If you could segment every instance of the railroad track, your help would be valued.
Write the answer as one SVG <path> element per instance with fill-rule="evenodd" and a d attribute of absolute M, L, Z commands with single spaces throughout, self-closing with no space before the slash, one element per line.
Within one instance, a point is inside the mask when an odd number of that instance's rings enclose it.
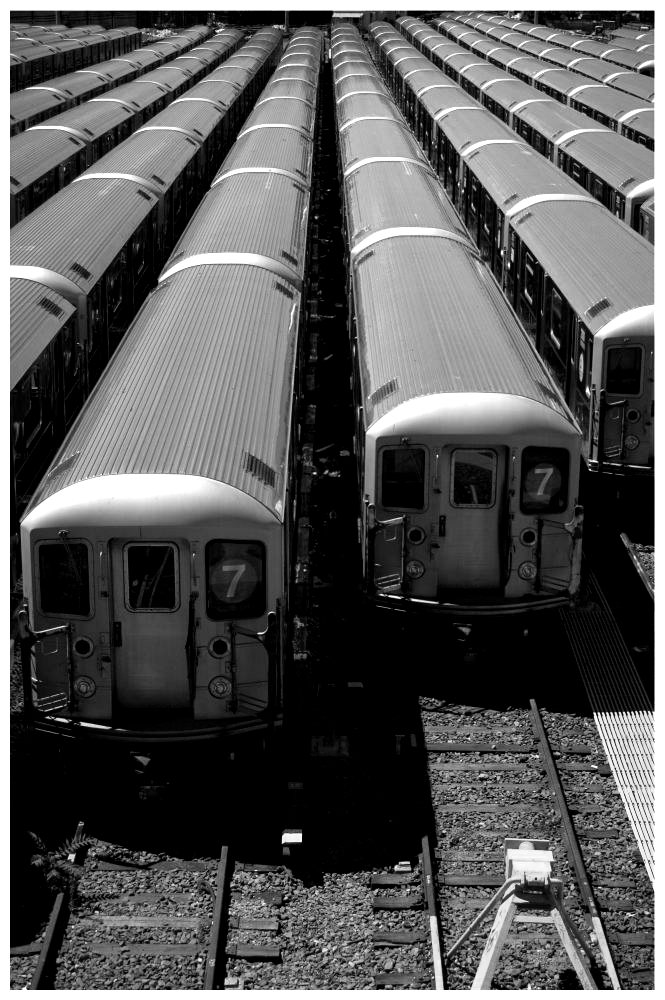
<path fill-rule="evenodd" d="M 76 836 L 80 846 L 68 856 L 70 883 L 57 894 L 48 925 L 39 944 L 12 950 L 12 962 L 33 958 L 33 967 L 26 988 L 33 989 L 175 989 L 220 989 L 225 971 L 228 897 L 231 864 L 227 847 L 222 848 L 220 859 L 135 861 L 106 853 L 102 842 L 96 842 L 87 858 L 87 844 L 80 825 Z M 26 980 L 29 975 L 25 963 L 21 973 Z"/>
<path fill-rule="evenodd" d="M 439 892 L 448 988 L 491 988 L 579 988 L 578 978 L 589 977 L 586 988 L 617 989 L 653 988 L 653 904 L 650 885 L 632 838 L 618 793 L 591 719 L 540 712 L 533 701 L 529 709 L 489 710 L 421 698 L 422 719 L 438 845 L 435 873 Z M 533 862 L 533 851 L 536 847 L 537 867 L 548 888 L 509 909 L 507 877 Z M 575 931 L 568 926 L 560 933 L 554 896 L 589 950 L 589 960 L 583 959 Z M 464 935 L 480 913 L 486 916 L 470 935 Z"/>

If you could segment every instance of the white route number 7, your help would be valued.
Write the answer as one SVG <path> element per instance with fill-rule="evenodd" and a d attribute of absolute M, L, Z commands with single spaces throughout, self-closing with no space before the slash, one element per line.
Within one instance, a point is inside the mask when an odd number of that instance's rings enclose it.
<path fill-rule="evenodd" d="M 241 563 L 226 563 L 222 564 L 222 571 L 231 573 L 232 575 L 229 585 L 226 592 L 226 598 L 231 599 L 236 597 L 238 587 L 240 580 L 247 568 L 247 564 L 243 562 Z"/>
<path fill-rule="evenodd" d="M 551 465 L 546 467 L 540 467 L 533 469 L 534 475 L 541 475 L 542 479 L 535 494 L 541 496 L 545 494 L 547 485 L 549 481 L 554 473 L 554 469 Z"/>

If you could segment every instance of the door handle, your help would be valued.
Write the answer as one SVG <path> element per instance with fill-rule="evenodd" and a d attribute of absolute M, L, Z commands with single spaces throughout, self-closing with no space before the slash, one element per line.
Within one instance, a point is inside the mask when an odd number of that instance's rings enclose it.
<path fill-rule="evenodd" d="M 122 623 L 118 621 L 114 621 L 113 626 L 112 643 L 114 647 L 118 647 L 122 646 Z"/>
<path fill-rule="evenodd" d="M 446 531 L 446 516 L 439 516 L 439 536 L 445 537 Z"/>

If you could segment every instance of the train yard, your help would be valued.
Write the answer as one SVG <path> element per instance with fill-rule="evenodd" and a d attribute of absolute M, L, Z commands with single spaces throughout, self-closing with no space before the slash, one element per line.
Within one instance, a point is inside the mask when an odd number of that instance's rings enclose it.
<path fill-rule="evenodd" d="M 68 418 L 37 457 L 15 518 L 23 517 L 23 573 L 29 610 L 12 619 L 12 812 L 11 989 L 654 989 L 653 558 L 652 421 L 648 276 L 622 281 L 600 325 L 585 317 L 584 335 L 612 341 L 614 308 L 637 317 L 623 333 L 639 342 L 639 400 L 631 351 L 615 367 L 614 397 L 594 382 L 601 369 L 589 340 L 583 379 L 560 375 L 547 326 L 532 330 L 517 272 L 503 275 L 455 182 L 449 202 L 439 154 L 456 143 L 452 90 L 435 141 L 399 76 L 442 94 L 455 85 L 399 34 L 419 38 L 419 24 L 407 17 L 360 33 L 348 23 L 294 29 L 275 53 L 273 27 L 243 43 L 236 28 L 216 37 L 224 59 L 200 100 L 215 100 L 221 138 L 198 163 L 200 188 L 170 229 L 169 207 L 153 213 L 164 233 L 123 326 Z M 555 202 L 572 198 L 608 229 L 608 274 L 623 246 L 636 268 L 653 267 L 653 247 L 638 232 L 557 178 Z M 153 645 L 174 679 L 181 660 L 187 672 L 171 709 L 146 672 L 131 685 L 132 655 L 150 659 Z M 428 283 L 408 270 L 408 256 L 457 284 L 423 305 Z M 562 285 L 569 346 L 579 346 L 583 299 Z M 249 100 L 227 131 L 223 111 L 261 64 Z M 486 393 L 504 393 L 501 421 L 486 429 L 477 402 Z M 474 335 L 469 295 L 484 325 L 489 366 L 463 341 Z M 533 409 L 530 430 L 504 416 L 521 392 Z M 431 314 L 448 312 L 451 331 L 418 339 Z M 193 489 L 198 476 L 223 485 L 214 522 L 211 497 Z M 13 229 L 41 233 L 48 200 Z M 465 430 L 452 416 L 449 400 L 468 394 Z M 457 385 L 437 358 L 433 343 L 456 360 Z M 90 313 L 79 292 L 80 334 L 86 346 Z M 162 385 L 140 367 L 150 356 L 169 383 Z M 48 574 L 60 574 L 68 606 L 61 608 Z M 394 321 L 413 346 L 380 333 Z M 464 148 L 456 168 L 461 185 L 469 182 Z M 102 488 L 110 475 L 118 486 L 109 505 Z M 113 177 L 122 174 L 122 143 L 114 155 Z M 466 547 L 450 548 L 456 532 L 468 534 Z M 12 282 L 35 281 L 24 266 Z M 421 391 L 437 403 L 418 410 Z"/>

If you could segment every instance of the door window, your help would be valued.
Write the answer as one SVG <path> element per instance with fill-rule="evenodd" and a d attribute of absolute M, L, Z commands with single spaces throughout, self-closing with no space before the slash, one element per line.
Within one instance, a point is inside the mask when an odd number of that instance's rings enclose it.
<path fill-rule="evenodd" d="M 565 449 L 557 448 L 526 447 L 522 453 L 521 490 L 521 509 L 523 513 L 559 513 L 567 507 L 569 455 Z"/>
<path fill-rule="evenodd" d="M 400 447 L 384 449 L 382 453 L 381 480 L 381 503 L 384 508 L 393 510 L 414 509 L 423 509 L 425 505 L 425 452 L 423 448 Z"/>
<path fill-rule="evenodd" d="M 214 620 L 259 617 L 265 610 L 266 602 L 265 579 L 265 548 L 262 543 L 247 541 L 232 541 L 219 539 L 209 542 L 206 547 L 206 603 L 208 617 Z"/>
<path fill-rule="evenodd" d="M 42 613 L 63 616 L 89 617 L 91 608 L 90 598 L 89 555 L 88 546 L 83 542 L 64 541 L 38 543 L 39 590 L 39 601 Z"/>
<path fill-rule="evenodd" d="M 607 353 L 607 364 L 606 389 L 608 393 L 623 395 L 639 395 L 641 384 L 641 349 L 637 346 L 610 348 Z"/>
<path fill-rule="evenodd" d="M 455 507 L 487 508 L 494 504 L 496 483 L 497 457 L 495 451 L 476 449 L 457 449 L 452 452 L 451 481 L 451 504 Z"/>
<path fill-rule="evenodd" d="M 176 610 L 179 605 L 179 591 L 177 549 L 172 543 L 157 543 L 153 544 L 131 544 L 126 546 L 124 552 L 125 584 L 125 605 L 130 611 L 167 612 Z"/>

